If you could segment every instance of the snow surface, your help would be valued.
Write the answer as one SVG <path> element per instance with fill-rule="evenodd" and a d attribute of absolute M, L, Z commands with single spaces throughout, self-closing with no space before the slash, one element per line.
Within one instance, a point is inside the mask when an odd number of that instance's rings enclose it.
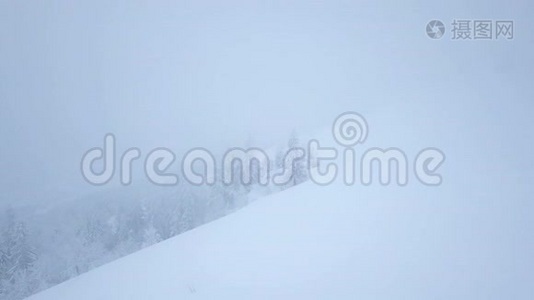
<path fill-rule="evenodd" d="M 307 183 L 259 200 L 233 214 L 103 266 L 29 298 L 35 300 L 80 299 L 529 299 L 534 293 L 533 276 L 533 243 L 528 214 L 510 210 L 513 204 L 481 193 L 482 189 L 465 190 L 461 193 L 450 185 L 434 188 L 413 184 L 403 187 L 377 185 L 368 187 L 343 185 L 319 186 Z"/>

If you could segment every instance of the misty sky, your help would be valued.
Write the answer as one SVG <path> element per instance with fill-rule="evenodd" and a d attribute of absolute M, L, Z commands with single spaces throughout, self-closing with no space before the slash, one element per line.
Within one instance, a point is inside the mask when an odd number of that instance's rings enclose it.
<path fill-rule="evenodd" d="M 442 146 L 459 158 L 456 162 L 484 161 L 489 163 L 478 171 L 491 172 L 522 169 L 512 174 L 513 180 L 532 180 L 533 98 L 534 37 L 533 4 L 528 1 L 454 1 L 394 1 L 386 2 L 328 1 L 324 3 L 274 1 L 258 2 L 234 2 L 224 5 L 216 1 L 86 1 L 0 1 L 0 173 L 1 203 L 22 203 L 82 195 L 94 188 L 83 181 L 79 171 L 80 158 L 85 151 L 101 144 L 105 133 L 115 133 L 120 150 L 136 146 L 146 151 L 159 146 L 169 147 L 179 152 L 198 146 L 213 148 L 240 146 L 251 136 L 262 146 L 284 141 L 293 129 L 303 132 L 313 132 L 329 127 L 336 115 L 348 110 L 377 116 L 383 111 L 394 112 L 413 127 L 413 136 L 426 136 L 428 144 Z M 450 37 L 451 21 L 459 18 L 472 19 L 515 20 L 515 39 L 508 41 L 453 41 Z M 441 19 L 447 27 L 446 37 L 432 41 L 425 35 L 425 26 L 431 19 Z M 391 135 L 407 135 L 392 128 Z"/>

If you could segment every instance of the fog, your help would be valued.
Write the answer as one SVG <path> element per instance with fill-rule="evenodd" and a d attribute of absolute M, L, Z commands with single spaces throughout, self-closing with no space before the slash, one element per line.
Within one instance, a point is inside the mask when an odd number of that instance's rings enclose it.
<path fill-rule="evenodd" d="M 1 168 L 2 202 L 44 201 L 43 196 L 63 191 L 73 196 L 86 188 L 78 169 L 80 157 L 87 149 L 101 145 L 105 133 L 114 133 L 118 139 L 118 147 L 139 147 L 149 149 L 160 145 L 181 150 L 198 146 L 217 147 L 242 144 L 250 135 L 263 146 L 285 138 L 292 129 L 309 132 L 328 126 L 336 114 L 349 110 L 362 112 L 377 111 L 391 105 L 414 108 L 439 103 L 444 114 L 459 114 L 457 118 L 489 118 L 496 122 L 512 122 L 532 109 L 531 73 L 533 57 L 529 47 L 533 41 L 529 33 L 533 28 L 528 1 L 464 3 L 391 2 L 378 4 L 350 2 L 300 4 L 268 3 L 237 3 L 228 5 L 212 2 L 161 2 L 156 5 L 141 1 L 112 4 L 104 2 L 81 3 L 2 1 L 0 34 L 1 40 Z M 512 41 L 472 41 L 430 40 L 423 30 L 428 19 L 437 18 L 446 21 L 466 16 L 513 19 L 516 23 L 516 38 Z"/>
<path fill-rule="evenodd" d="M 335 117 L 346 111 L 355 111 L 371 118 L 370 130 L 388 131 L 389 140 L 379 146 L 427 145 L 441 148 L 449 156 L 447 174 L 473 184 L 491 187 L 491 192 L 522 201 L 532 190 L 534 160 L 532 155 L 534 96 L 532 81 L 534 64 L 533 5 L 528 1 L 451 1 L 319 2 L 235 2 L 223 4 L 215 1 L 122 1 L 111 3 L 104 1 L 0 1 L 0 206 L 23 207 L 29 216 L 35 211 L 64 201 L 83 202 L 86 197 L 116 188 L 119 194 L 132 187 L 121 187 L 116 176 L 109 185 L 97 187 L 85 182 L 80 171 L 80 162 L 85 152 L 94 147 L 102 147 L 107 132 L 116 135 L 118 154 L 131 147 L 140 147 L 143 156 L 156 147 L 170 147 L 178 156 L 192 148 L 201 147 L 220 152 L 227 148 L 255 146 L 269 148 L 285 143 L 293 130 L 307 137 L 329 129 Z M 514 20 L 514 38 L 510 40 L 451 40 L 451 24 L 455 19 Z M 425 33 L 426 24 L 435 18 L 445 22 L 446 32 L 442 39 L 432 40 Z M 135 175 L 132 186 L 137 187 L 147 184 L 145 177 Z M 481 174 L 476 179 L 465 174 Z M 403 130 L 393 127 L 402 122 Z M 142 163 L 134 166 L 139 173 Z"/>

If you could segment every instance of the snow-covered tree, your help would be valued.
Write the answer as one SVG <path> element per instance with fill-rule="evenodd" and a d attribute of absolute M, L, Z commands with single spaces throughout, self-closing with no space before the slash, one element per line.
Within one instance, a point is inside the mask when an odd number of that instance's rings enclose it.
<path fill-rule="evenodd" d="M 35 251 L 28 241 L 28 234 L 24 223 L 16 221 L 13 209 L 9 208 L 6 212 L 6 227 L 2 235 L 2 248 L 0 256 L 1 264 L 1 279 L 0 290 L 7 299 L 17 299 L 25 297 L 31 294 L 35 288 L 37 280 L 35 276 L 33 267 L 37 257 Z"/>
<path fill-rule="evenodd" d="M 298 158 L 294 157 L 292 167 L 291 165 L 292 171 L 292 185 L 296 185 L 301 183 L 307 180 L 308 178 L 307 168 L 306 157 Z M 303 148 L 298 137 L 297 132 L 293 131 L 288 141 L 288 147 L 290 150 L 296 148 Z"/>
<path fill-rule="evenodd" d="M 15 273 L 17 272 L 26 273 L 30 271 L 34 263 L 37 259 L 37 256 L 33 248 L 29 245 L 27 237 L 27 232 L 24 223 L 18 222 L 15 226 L 14 235 L 12 236 L 13 240 L 11 251 L 10 255 L 11 255 L 10 259 L 12 263 L 9 273 Z"/>
<path fill-rule="evenodd" d="M 157 231 L 151 223 L 145 230 L 144 235 L 142 247 L 147 247 L 157 243 L 161 241 L 161 237 L 159 235 Z"/>
<path fill-rule="evenodd" d="M 7 256 L 3 249 L 0 249 L 0 295 L 2 295 L 6 292 L 5 287 L 5 282 L 7 279 L 7 271 L 8 271 L 7 267 L 8 259 L 7 261 Z M 0 240 L 0 245 L 4 245 L 3 239 L 1 237 Z"/>

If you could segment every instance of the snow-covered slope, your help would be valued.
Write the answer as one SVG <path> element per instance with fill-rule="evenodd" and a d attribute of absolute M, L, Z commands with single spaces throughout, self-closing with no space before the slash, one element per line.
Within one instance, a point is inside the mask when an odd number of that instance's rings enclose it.
<path fill-rule="evenodd" d="M 511 208 L 517 207 L 518 201 L 499 201 L 475 187 L 460 193 L 450 185 L 434 188 L 414 184 L 406 187 L 360 186 L 334 185 L 323 187 L 307 183 L 262 199 L 231 215 L 111 263 L 29 298 L 35 300 L 81 299 L 527 299 L 534 294 L 533 277 L 533 241 L 528 214 Z"/>

